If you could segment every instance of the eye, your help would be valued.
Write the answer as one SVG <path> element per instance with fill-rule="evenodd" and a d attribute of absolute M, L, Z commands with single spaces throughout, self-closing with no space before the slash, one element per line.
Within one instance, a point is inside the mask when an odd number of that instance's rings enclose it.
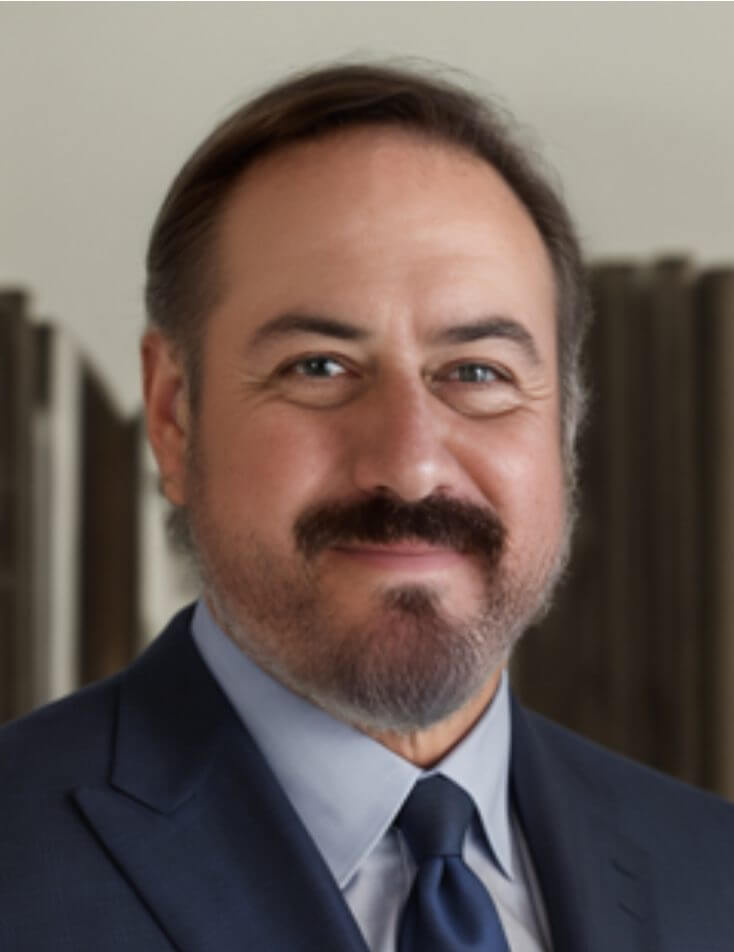
<path fill-rule="evenodd" d="M 333 378 L 347 373 L 346 368 L 337 360 L 327 355 L 313 355 L 297 360 L 283 369 L 284 374 L 290 373 L 308 378 Z"/>
<path fill-rule="evenodd" d="M 306 407 L 323 408 L 340 406 L 358 393 L 362 385 L 362 375 L 356 365 L 342 356 L 325 353 L 313 352 L 294 357 L 281 364 L 270 378 L 273 384 L 284 398 L 292 402 Z"/>
<path fill-rule="evenodd" d="M 520 393 L 512 374 L 500 366 L 479 360 L 464 360 L 440 368 L 430 376 L 430 386 L 433 392 L 449 406 L 461 413 L 470 416 L 494 416 L 508 412 L 519 404 Z"/>
<path fill-rule="evenodd" d="M 502 375 L 491 365 L 480 363 L 464 363 L 452 368 L 446 375 L 445 379 L 462 383 L 475 384 L 480 384 L 491 383 L 495 381 L 504 379 Z"/>

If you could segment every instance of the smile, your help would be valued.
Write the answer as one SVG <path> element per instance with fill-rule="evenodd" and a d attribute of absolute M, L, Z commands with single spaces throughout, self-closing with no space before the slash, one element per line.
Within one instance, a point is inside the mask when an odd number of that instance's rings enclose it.
<path fill-rule="evenodd" d="M 384 544 L 360 544 L 335 547 L 331 550 L 339 555 L 372 567 L 403 571 L 434 571 L 454 565 L 466 557 L 454 549 L 438 547 L 427 543 L 409 541 Z"/>

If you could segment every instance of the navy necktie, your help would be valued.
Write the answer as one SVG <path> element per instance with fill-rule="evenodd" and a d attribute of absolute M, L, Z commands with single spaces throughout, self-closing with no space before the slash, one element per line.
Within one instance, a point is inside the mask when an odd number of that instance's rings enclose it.
<path fill-rule="evenodd" d="M 396 824 L 406 839 L 417 865 L 417 874 L 402 915 L 398 948 L 399 952 L 510 952 L 494 903 L 486 888 L 464 862 L 461 855 L 463 842 L 474 810 L 472 799 L 453 782 L 438 774 L 417 783 L 396 819 Z"/>

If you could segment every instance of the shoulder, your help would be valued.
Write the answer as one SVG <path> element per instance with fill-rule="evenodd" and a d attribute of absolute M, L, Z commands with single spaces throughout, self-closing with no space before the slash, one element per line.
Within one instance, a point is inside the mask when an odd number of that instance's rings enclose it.
<path fill-rule="evenodd" d="M 650 840 L 672 831 L 686 839 L 687 830 L 692 841 L 700 845 L 703 831 L 713 838 L 722 837 L 734 846 L 734 805 L 718 796 L 702 790 L 611 751 L 527 709 L 519 708 L 518 718 L 525 722 L 519 734 L 532 736 L 541 747 L 550 769 L 577 791 L 583 791 L 590 802 L 612 804 L 619 823 L 635 835 Z M 716 852 L 722 847 L 719 840 Z"/>
<path fill-rule="evenodd" d="M 170 663 L 188 627 L 190 611 L 186 610 L 177 616 L 146 652 L 129 667 L 109 678 L 86 687 L 64 698 L 46 705 L 26 716 L 0 727 L 0 806 L 9 807 L 13 801 L 27 806 L 31 801 L 54 796 L 80 785 L 104 781 L 108 776 L 119 715 L 120 692 L 128 681 L 145 679 L 145 673 Z M 155 683 L 150 683 L 148 692 L 156 693 Z"/>
<path fill-rule="evenodd" d="M 605 749 L 513 703 L 511 788 L 515 807 L 546 896 L 563 899 L 559 891 L 572 886 L 586 912 L 578 913 L 586 923 L 606 921 L 609 930 L 604 948 L 662 948 L 684 952 L 693 949 L 722 950 L 730 948 L 734 897 L 734 881 L 729 873 L 734 845 L 734 805 Z"/>
<path fill-rule="evenodd" d="M 91 828 L 79 810 L 77 793 L 82 789 L 110 789 L 114 779 L 114 767 L 120 744 L 120 726 L 124 713 L 126 693 L 132 711 L 145 710 L 138 739 L 156 729 L 153 714 L 169 700 L 165 696 L 166 671 L 170 680 L 177 682 L 182 663 L 194 649 L 188 631 L 187 615 L 179 615 L 137 661 L 120 673 L 48 705 L 0 728 L 0 947 L 13 949 L 92 948 L 96 943 L 79 940 L 76 932 L 66 945 L 57 935 L 52 946 L 50 933 L 62 920 L 69 925 L 69 908 L 86 909 L 84 921 L 93 933 L 96 916 L 110 916 L 107 904 L 113 904 L 118 919 L 135 918 L 136 905 L 119 884 Z M 27 932 L 30 923 L 39 930 L 35 939 Z M 150 929 L 136 919 L 135 928 Z M 111 942 L 109 949 L 123 947 Z"/>
<path fill-rule="evenodd" d="M 81 822 L 73 798 L 73 791 L 82 785 L 99 786 L 110 771 L 119 682 L 118 676 L 47 706 L 0 729 L 0 933 L 0 947 L 17 949 L 49 949 L 44 922 L 57 921 L 53 897 L 63 897 L 88 875 L 101 882 L 101 875 L 92 858 L 95 851 L 93 838 Z M 58 948 L 68 948 L 62 941 Z"/>
<path fill-rule="evenodd" d="M 15 792 L 26 799 L 33 788 L 67 786 L 69 781 L 84 782 L 104 771 L 108 758 L 119 688 L 120 674 L 41 708 L 29 715 L 5 725 L 0 731 L 0 801 L 6 801 L 9 793 Z"/>

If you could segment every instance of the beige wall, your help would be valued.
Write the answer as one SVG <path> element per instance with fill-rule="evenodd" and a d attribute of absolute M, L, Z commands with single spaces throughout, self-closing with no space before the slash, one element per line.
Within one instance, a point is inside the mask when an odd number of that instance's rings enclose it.
<path fill-rule="evenodd" d="M 21 281 L 36 290 L 38 308 L 66 321 L 96 357 L 125 407 L 133 409 L 138 403 L 136 339 L 141 323 L 142 258 L 151 218 L 174 171 L 198 139 L 241 98 L 288 70 L 339 56 L 426 56 L 474 74 L 478 88 L 493 94 L 520 118 L 561 176 L 590 254 L 595 256 L 691 249 L 705 262 L 734 258 L 734 57 L 734 5 L 698 3 L 315 3 L 2 3 L 0 11 L 0 281 Z"/>

